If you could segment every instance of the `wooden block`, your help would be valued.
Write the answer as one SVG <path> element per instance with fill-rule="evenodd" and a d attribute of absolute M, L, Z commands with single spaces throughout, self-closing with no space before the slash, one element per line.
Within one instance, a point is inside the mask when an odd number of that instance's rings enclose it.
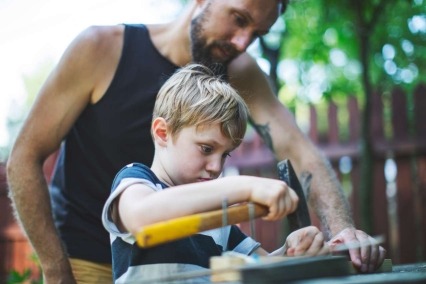
<path fill-rule="evenodd" d="M 226 255 L 224 256 L 218 256 L 210 258 L 210 267 L 212 272 L 211 277 L 211 282 L 228 282 L 237 281 L 241 280 L 240 269 L 247 263 L 246 259 L 241 257 L 235 256 Z"/>
<path fill-rule="evenodd" d="M 267 257 L 253 256 L 249 256 L 231 251 L 227 251 L 221 256 L 210 257 L 211 281 L 214 282 L 226 282 L 241 281 L 241 269 L 250 264 L 262 263 L 263 264 L 277 262 L 282 261 L 286 259 L 294 259 L 294 257 L 276 256 Z"/>
<path fill-rule="evenodd" d="M 212 282 L 227 282 L 238 281 L 246 283 L 265 283 L 279 281 L 289 281 L 299 279 L 317 277 L 334 276 L 349 275 L 349 269 L 347 265 L 346 257 L 340 256 L 295 257 L 257 257 L 257 258 L 228 255 L 229 256 L 213 257 L 210 261 L 210 266 L 212 274 L 211 279 Z"/>

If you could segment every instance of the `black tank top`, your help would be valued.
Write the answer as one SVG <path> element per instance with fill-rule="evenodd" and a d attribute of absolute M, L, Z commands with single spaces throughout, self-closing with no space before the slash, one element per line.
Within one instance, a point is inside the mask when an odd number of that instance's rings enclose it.
<path fill-rule="evenodd" d="M 114 177 L 122 167 L 132 162 L 139 162 L 150 166 L 153 158 L 154 148 L 150 132 L 151 119 L 156 96 L 161 86 L 178 68 L 160 54 L 151 41 L 147 28 L 143 25 L 126 25 L 125 29 L 123 50 L 119 64 L 110 86 L 100 101 L 93 105 L 87 106 L 63 142 L 51 185 L 52 204 L 56 224 L 70 256 L 96 262 L 111 263 L 111 256 L 109 235 L 101 223 L 101 214 L 103 206 L 109 194 Z"/>

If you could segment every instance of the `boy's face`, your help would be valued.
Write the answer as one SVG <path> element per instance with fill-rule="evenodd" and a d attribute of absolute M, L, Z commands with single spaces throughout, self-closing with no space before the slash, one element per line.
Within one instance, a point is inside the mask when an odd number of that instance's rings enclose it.
<path fill-rule="evenodd" d="M 162 178 L 170 185 L 177 185 L 196 182 L 205 181 L 218 178 L 222 171 L 224 163 L 229 154 L 234 148 L 234 146 L 231 139 L 224 136 L 221 132 L 219 123 L 196 128 L 195 126 L 187 127 L 183 128 L 173 139 L 168 139 L 165 151 L 166 155 L 163 155 L 162 163 L 166 173 Z"/>

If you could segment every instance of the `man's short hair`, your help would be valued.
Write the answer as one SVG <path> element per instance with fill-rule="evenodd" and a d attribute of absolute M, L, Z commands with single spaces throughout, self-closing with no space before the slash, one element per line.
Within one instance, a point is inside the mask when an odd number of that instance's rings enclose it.
<path fill-rule="evenodd" d="M 283 14 L 284 14 L 286 10 L 289 3 L 289 0 L 281 0 L 281 4 L 280 13 Z"/>

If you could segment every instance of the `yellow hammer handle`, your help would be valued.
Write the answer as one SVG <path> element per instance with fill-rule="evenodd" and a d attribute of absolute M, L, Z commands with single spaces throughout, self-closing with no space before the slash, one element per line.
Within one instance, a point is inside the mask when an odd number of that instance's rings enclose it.
<path fill-rule="evenodd" d="M 137 234 L 136 239 L 138 247 L 147 248 L 183 238 L 204 231 L 221 227 L 222 225 L 223 210 L 219 209 L 214 211 L 196 214 L 177 218 L 142 227 Z M 227 221 L 227 225 L 237 224 L 237 223 L 249 221 L 250 217 L 257 218 L 267 215 L 269 211 L 267 207 L 257 204 L 244 204 L 229 207 L 226 209 Z M 253 206 L 252 210 L 249 206 Z M 251 209 L 253 212 L 249 213 Z"/>

